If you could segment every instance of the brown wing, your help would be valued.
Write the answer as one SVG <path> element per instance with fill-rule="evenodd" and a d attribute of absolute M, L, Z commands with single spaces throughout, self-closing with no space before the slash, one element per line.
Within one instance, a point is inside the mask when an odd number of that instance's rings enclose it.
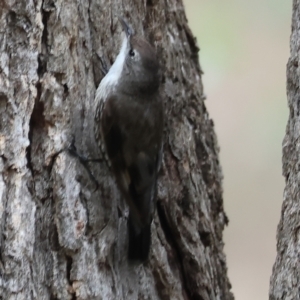
<path fill-rule="evenodd" d="M 154 207 L 158 166 L 161 158 L 162 126 L 162 105 L 157 101 L 146 105 L 122 96 L 122 99 L 118 99 L 116 95 L 112 95 L 105 102 L 101 120 L 102 126 L 102 133 L 106 147 L 107 154 L 111 162 L 118 186 L 129 205 L 132 213 L 137 223 L 147 223 L 151 222 Z"/>
<path fill-rule="evenodd" d="M 122 131 L 122 125 L 118 116 L 118 111 L 116 105 L 117 100 L 116 96 L 111 96 L 105 102 L 102 114 L 101 120 L 102 134 L 106 149 L 107 154 L 111 162 L 113 170 L 115 174 L 117 182 L 122 193 L 128 198 L 128 187 L 130 183 L 130 179 L 127 173 L 127 170 L 123 154 L 124 141 L 125 137 Z"/>

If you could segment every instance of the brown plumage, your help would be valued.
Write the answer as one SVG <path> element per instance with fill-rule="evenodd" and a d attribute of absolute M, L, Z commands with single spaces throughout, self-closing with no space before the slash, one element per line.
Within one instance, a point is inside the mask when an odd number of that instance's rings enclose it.
<path fill-rule="evenodd" d="M 163 121 L 163 106 L 159 91 L 160 77 L 159 65 L 153 47 L 146 41 L 133 35 L 131 30 L 123 20 L 121 22 L 125 30 L 126 35 L 124 38 L 121 50 L 115 62 L 108 73 L 100 84 L 97 91 L 96 102 L 97 106 L 103 105 L 101 120 L 101 127 L 102 137 L 118 186 L 130 209 L 128 224 L 129 236 L 129 244 L 128 257 L 132 259 L 144 261 L 148 257 L 151 241 L 151 224 L 155 208 L 157 177 L 162 155 Z M 100 124 L 96 123 L 97 132 Z"/>

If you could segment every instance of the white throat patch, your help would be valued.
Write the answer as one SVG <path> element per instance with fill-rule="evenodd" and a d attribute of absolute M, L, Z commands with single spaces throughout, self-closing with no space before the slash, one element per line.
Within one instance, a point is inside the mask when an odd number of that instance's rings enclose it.
<path fill-rule="evenodd" d="M 126 57 L 127 43 L 127 38 L 123 32 L 123 39 L 121 48 L 119 53 L 115 61 L 111 67 L 109 71 L 100 83 L 98 88 L 96 92 L 96 99 L 100 100 L 105 101 L 107 97 L 110 92 L 114 87 L 118 81 L 121 75 L 125 61 Z"/>

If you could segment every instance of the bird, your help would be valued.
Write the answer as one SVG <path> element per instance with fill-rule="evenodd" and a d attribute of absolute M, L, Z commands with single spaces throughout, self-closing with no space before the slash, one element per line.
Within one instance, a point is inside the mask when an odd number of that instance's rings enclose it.
<path fill-rule="evenodd" d="M 100 146 L 104 144 L 104 149 L 108 159 L 119 190 L 129 207 L 129 213 L 127 222 L 128 234 L 128 259 L 143 262 L 148 259 L 151 246 L 151 225 L 156 208 L 157 186 L 158 175 L 162 161 L 163 143 L 164 111 L 161 93 L 161 69 L 155 49 L 146 39 L 138 35 L 134 31 L 123 18 L 118 17 L 123 29 L 121 48 L 114 62 L 98 86 L 95 99 L 95 124 L 94 128 L 96 140 Z"/>

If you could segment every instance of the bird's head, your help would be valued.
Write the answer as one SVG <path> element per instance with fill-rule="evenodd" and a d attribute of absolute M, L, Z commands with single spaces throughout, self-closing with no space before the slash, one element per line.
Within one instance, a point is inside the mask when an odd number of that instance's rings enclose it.
<path fill-rule="evenodd" d="M 127 93 L 146 93 L 150 94 L 156 92 L 158 89 L 160 81 L 160 71 L 155 49 L 144 39 L 135 34 L 133 30 L 125 21 L 125 20 L 119 17 L 119 20 L 122 25 L 124 33 L 121 49 L 115 63 L 122 69 L 119 80 L 119 87 Z"/>

